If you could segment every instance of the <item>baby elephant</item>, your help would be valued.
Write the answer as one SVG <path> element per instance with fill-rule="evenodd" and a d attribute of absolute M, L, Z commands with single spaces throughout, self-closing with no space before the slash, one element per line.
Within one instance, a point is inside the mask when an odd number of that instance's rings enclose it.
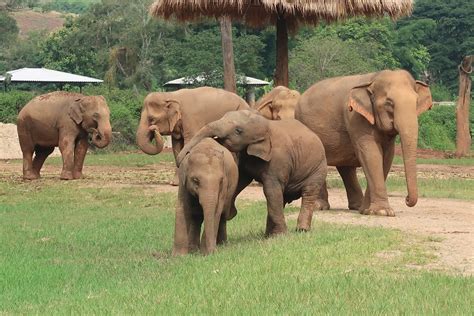
<path fill-rule="evenodd" d="M 177 204 L 173 255 L 183 255 L 196 250 L 200 248 L 203 254 L 212 253 L 216 248 L 216 243 L 220 244 L 226 241 L 226 222 L 230 218 L 230 209 L 233 204 L 233 197 L 238 181 L 238 168 L 235 158 L 229 151 L 214 140 L 209 138 L 201 141 L 184 157 L 178 170 L 179 180 L 179 188 Z M 204 231 L 200 242 L 201 225 L 204 220 Z"/>
<path fill-rule="evenodd" d="M 68 180 L 81 178 L 83 165 L 88 146 L 88 138 L 90 133 L 92 143 L 99 148 L 107 147 L 111 139 L 112 131 L 110 120 L 110 112 L 105 99 L 101 96 L 86 96 L 76 93 L 54 92 L 36 97 L 23 107 L 18 116 L 17 123 L 18 136 L 23 156 L 23 177 L 26 181 L 40 178 L 40 171 L 46 158 L 51 154 L 57 145 L 60 149 L 63 160 L 61 179 Z M 33 152 L 35 155 L 33 160 Z"/>

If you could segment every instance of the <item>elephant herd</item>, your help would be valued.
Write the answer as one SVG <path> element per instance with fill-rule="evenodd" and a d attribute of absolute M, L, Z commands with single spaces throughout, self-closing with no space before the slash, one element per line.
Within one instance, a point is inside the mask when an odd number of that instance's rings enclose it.
<path fill-rule="evenodd" d="M 277 87 L 262 97 L 252 109 L 240 96 L 220 89 L 205 87 L 167 92 L 150 93 L 145 99 L 137 134 L 137 143 L 143 152 L 153 155 L 162 152 L 164 145 L 161 135 L 170 135 L 177 168 L 174 184 L 179 184 L 177 204 L 173 255 L 181 255 L 198 250 L 207 255 L 227 239 L 226 222 L 236 216 L 235 200 L 239 193 L 254 180 L 262 184 L 267 203 L 266 236 L 287 232 L 287 228 L 283 211 L 285 205 L 296 199 L 302 199 L 296 230 L 305 231 L 310 230 L 313 210 L 330 208 L 326 186 L 327 166 L 335 166 L 342 178 L 347 194 L 349 209 L 359 210 L 362 214 L 395 216 L 389 204 L 385 182 L 393 160 L 396 135 L 400 135 L 407 187 L 406 205 L 412 207 L 417 203 L 416 156 L 418 129 L 418 115 L 432 107 L 430 88 L 424 83 L 416 80 L 405 70 L 386 70 L 375 73 L 331 78 L 316 83 L 302 94 L 284 87 Z M 103 97 L 60 92 L 55 92 L 34 98 L 20 112 L 18 118 L 18 133 L 23 156 L 23 178 L 30 180 L 38 178 L 45 159 L 53 150 L 58 145 L 63 158 L 62 179 L 80 179 L 89 137 L 94 145 L 100 148 L 107 146 L 111 138 L 110 112 Z M 361 166 L 367 179 L 367 188 L 364 195 L 357 178 L 356 168 Z M 201 237 L 201 227 L 204 222 L 204 230 Z"/>

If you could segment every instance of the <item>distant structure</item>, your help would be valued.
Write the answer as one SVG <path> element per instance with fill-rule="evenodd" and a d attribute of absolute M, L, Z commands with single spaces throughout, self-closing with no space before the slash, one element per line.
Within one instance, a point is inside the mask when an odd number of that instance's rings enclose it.
<path fill-rule="evenodd" d="M 82 87 L 86 84 L 95 84 L 102 83 L 103 80 L 93 78 L 59 71 L 43 68 L 23 68 L 16 70 L 8 71 L 5 76 L 0 76 L 0 83 L 4 84 L 5 92 L 10 84 L 17 83 L 28 83 L 55 84 L 59 86 L 61 90 L 65 84 L 74 85 L 79 87 L 82 93 Z"/>
<path fill-rule="evenodd" d="M 270 84 L 269 82 L 255 78 L 246 76 L 242 76 L 237 78 L 237 85 L 245 87 L 246 93 L 245 97 L 248 104 L 252 106 L 255 102 L 255 88 L 265 86 Z M 183 77 L 166 82 L 163 86 L 165 87 L 179 89 L 189 85 L 193 85 L 205 81 L 205 76 L 198 76 L 196 77 Z"/>

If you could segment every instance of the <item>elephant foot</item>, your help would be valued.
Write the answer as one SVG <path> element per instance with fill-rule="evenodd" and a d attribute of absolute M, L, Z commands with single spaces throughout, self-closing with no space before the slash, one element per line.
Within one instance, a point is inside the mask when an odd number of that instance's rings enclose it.
<path fill-rule="evenodd" d="M 270 237 L 282 234 L 286 234 L 288 230 L 287 229 L 286 224 L 285 226 L 279 227 L 276 226 L 271 229 L 266 228 L 265 237 Z"/>
<path fill-rule="evenodd" d="M 362 204 L 363 203 L 358 202 L 360 203 L 349 203 L 348 205 L 348 209 L 351 210 L 361 210 Z"/>
<path fill-rule="evenodd" d="M 388 206 L 383 207 L 379 206 L 372 205 L 372 206 L 364 210 L 361 210 L 360 213 L 364 215 L 370 215 L 385 216 L 394 217 L 395 215 L 393 209 Z"/>
<path fill-rule="evenodd" d="M 60 174 L 60 179 L 63 180 L 73 180 L 74 178 L 73 173 L 70 171 L 62 171 L 61 176 Z"/>
<path fill-rule="evenodd" d="M 232 204 L 226 217 L 226 220 L 230 220 L 234 218 L 237 214 L 238 211 L 237 210 L 235 206 L 235 204 Z"/>
<path fill-rule="evenodd" d="M 40 177 L 39 173 L 31 172 L 25 172 L 23 176 L 23 179 L 26 180 L 35 180 L 40 178 Z"/>
<path fill-rule="evenodd" d="M 316 205 L 315 209 L 318 210 L 328 210 L 330 209 L 330 205 L 328 201 L 320 199 L 319 198 L 316 202 Z"/>
<path fill-rule="evenodd" d="M 73 174 L 73 178 L 76 179 L 82 179 L 83 175 L 82 176 L 82 172 L 74 172 Z"/>

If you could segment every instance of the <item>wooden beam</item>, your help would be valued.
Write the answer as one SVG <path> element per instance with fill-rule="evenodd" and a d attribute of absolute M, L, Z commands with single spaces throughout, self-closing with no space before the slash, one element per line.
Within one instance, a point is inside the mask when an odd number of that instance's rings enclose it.
<path fill-rule="evenodd" d="M 469 154 L 471 144 L 469 112 L 471 96 L 471 83 L 472 63 L 474 56 L 465 56 L 459 67 L 459 96 L 456 111 L 456 122 L 457 126 L 456 145 L 456 157 L 460 158 Z"/>
<path fill-rule="evenodd" d="M 276 66 L 274 78 L 274 86 L 279 86 L 279 85 L 287 87 L 289 86 L 288 63 L 288 31 L 287 22 L 284 14 L 280 12 L 277 21 L 277 27 L 276 50 Z"/>
<path fill-rule="evenodd" d="M 222 46 L 223 55 L 224 73 L 224 89 L 228 91 L 236 93 L 237 92 L 236 85 L 236 80 L 235 71 L 233 50 L 232 33 L 232 27 L 231 18 L 228 16 L 223 16 L 219 19 L 220 23 Z"/>

